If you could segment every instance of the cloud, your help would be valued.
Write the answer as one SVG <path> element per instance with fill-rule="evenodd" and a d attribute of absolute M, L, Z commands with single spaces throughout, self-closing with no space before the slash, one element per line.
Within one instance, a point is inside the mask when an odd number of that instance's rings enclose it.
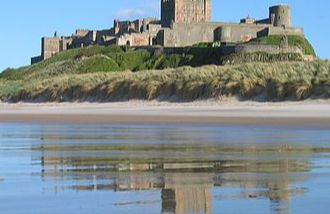
<path fill-rule="evenodd" d="M 131 19 L 135 18 L 148 17 L 155 16 L 155 14 L 158 14 L 160 9 L 160 5 L 159 1 L 151 1 L 144 3 L 144 5 L 139 7 L 131 8 L 126 8 L 118 10 L 114 15 L 117 19 Z"/>
<path fill-rule="evenodd" d="M 130 19 L 138 16 L 142 16 L 145 15 L 145 11 L 143 9 L 137 8 L 125 8 L 127 9 L 122 9 L 118 11 L 114 14 L 117 17 L 115 18 L 124 19 Z"/>

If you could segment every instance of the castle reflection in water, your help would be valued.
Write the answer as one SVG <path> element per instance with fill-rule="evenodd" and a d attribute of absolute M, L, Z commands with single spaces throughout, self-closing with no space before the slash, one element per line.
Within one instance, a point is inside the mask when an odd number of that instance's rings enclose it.
<path fill-rule="evenodd" d="M 290 213 L 290 200 L 294 197 L 304 193 L 305 189 L 293 185 L 307 179 L 300 175 L 298 177 L 295 172 L 301 172 L 308 171 L 310 163 L 304 160 L 293 159 L 289 154 L 273 160 L 262 160 L 258 158 L 250 160 L 224 160 L 210 161 L 184 160 L 180 159 L 167 161 L 153 160 L 125 160 L 94 156 L 85 156 L 81 155 L 73 157 L 74 151 L 68 152 L 48 152 L 44 150 L 42 154 L 42 176 L 45 181 L 56 182 L 55 191 L 65 191 L 69 190 L 82 191 L 98 191 L 102 190 L 117 191 L 161 191 L 161 198 L 162 213 L 212 213 L 213 200 L 242 199 L 254 200 L 263 199 L 270 199 L 270 208 L 275 213 Z M 213 190 L 216 188 L 230 188 L 239 189 L 239 191 L 231 192 L 218 195 L 214 195 Z M 70 186 L 65 186 L 61 181 L 70 181 Z"/>

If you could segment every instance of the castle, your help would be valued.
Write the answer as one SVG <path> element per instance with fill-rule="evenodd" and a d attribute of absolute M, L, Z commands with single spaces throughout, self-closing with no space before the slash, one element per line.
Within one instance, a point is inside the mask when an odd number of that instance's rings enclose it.
<path fill-rule="evenodd" d="M 115 20 L 112 28 L 103 30 L 78 30 L 71 36 L 64 36 L 60 37 L 55 34 L 54 37 L 46 37 L 42 38 L 41 55 L 31 59 L 32 64 L 42 61 L 51 57 L 60 52 L 68 49 L 85 47 L 92 45 L 125 45 L 137 47 L 144 46 L 185 47 L 200 43 L 208 43 L 217 42 L 221 44 L 235 44 L 249 41 L 256 38 L 272 35 L 304 35 L 303 28 L 292 27 L 291 14 L 291 8 L 287 5 L 277 5 L 269 8 L 269 14 L 267 18 L 261 20 L 257 20 L 249 17 L 241 19 L 239 23 L 211 22 L 212 10 L 212 0 L 161 0 L 161 20 L 150 18 L 140 19 L 133 21 L 123 21 Z"/>

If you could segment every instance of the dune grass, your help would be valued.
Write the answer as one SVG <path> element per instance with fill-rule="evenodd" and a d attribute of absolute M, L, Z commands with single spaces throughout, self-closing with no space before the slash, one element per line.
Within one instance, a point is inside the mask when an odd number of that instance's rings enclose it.
<path fill-rule="evenodd" d="M 126 71 L 120 72 L 101 72 L 82 74 L 67 74 L 45 78 L 41 78 L 18 80 L 0 80 L 0 98 L 5 101 L 54 101 L 58 102 L 69 101 L 121 101 L 135 99 L 151 100 L 155 99 L 181 101 L 190 101 L 198 99 L 218 98 L 224 96 L 235 96 L 241 99 L 250 99 L 261 101 L 301 100 L 309 98 L 328 98 L 330 94 L 330 61 L 316 61 L 314 62 L 288 62 L 266 63 L 250 63 L 238 65 L 219 66 L 213 65 L 198 67 L 183 67 L 161 70 L 149 70 L 137 72 Z"/>

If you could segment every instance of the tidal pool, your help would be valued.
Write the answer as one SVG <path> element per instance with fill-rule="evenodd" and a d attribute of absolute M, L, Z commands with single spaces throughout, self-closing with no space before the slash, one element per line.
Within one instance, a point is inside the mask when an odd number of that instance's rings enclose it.
<path fill-rule="evenodd" d="M 49 213 L 181 213 L 242 213 L 246 214 L 329 213 L 330 189 L 330 130 L 319 128 L 309 128 L 308 125 L 294 127 L 260 126 L 192 125 L 94 124 L 30 124 L 0 123 L 0 213 L 22 213 L 26 214 Z"/>

